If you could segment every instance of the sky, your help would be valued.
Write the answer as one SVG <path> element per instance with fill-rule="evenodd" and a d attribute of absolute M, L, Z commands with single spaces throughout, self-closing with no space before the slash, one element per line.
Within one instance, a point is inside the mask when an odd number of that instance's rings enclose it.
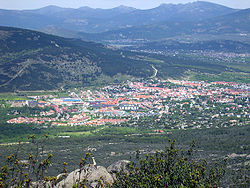
<path fill-rule="evenodd" d="M 73 8 L 78 8 L 84 6 L 88 6 L 94 8 L 112 8 L 121 5 L 129 6 L 141 9 L 147 9 L 156 7 L 163 3 L 171 3 L 175 4 L 182 3 L 194 2 L 196 0 L 0 0 L 0 9 L 20 9 L 18 10 L 27 9 L 35 9 L 43 7 L 50 5 L 54 5 L 62 7 Z M 250 0 L 204 0 L 206 1 L 215 3 L 227 6 L 233 8 L 240 8 L 238 9 L 250 8 Z"/>

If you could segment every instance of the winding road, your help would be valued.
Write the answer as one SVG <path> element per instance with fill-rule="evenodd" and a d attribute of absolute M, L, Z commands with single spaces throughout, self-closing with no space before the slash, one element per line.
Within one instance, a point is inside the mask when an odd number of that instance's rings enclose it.
<path fill-rule="evenodd" d="M 149 78 L 155 78 L 157 76 L 158 70 L 152 65 L 151 66 L 154 70 L 154 74 Z"/>

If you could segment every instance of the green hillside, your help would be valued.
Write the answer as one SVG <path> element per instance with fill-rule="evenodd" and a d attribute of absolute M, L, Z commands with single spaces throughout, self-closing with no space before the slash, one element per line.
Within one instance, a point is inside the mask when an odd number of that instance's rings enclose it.
<path fill-rule="evenodd" d="M 149 79 L 153 76 L 162 79 L 166 79 L 170 78 L 177 79 L 213 80 L 245 82 L 249 83 L 249 58 L 245 57 L 228 57 L 226 58 L 214 56 L 211 53 L 207 55 L 198 53 L 184 54 L 186 53 L 170 54 L 156 54 L 152 53 L 124 51 L 108 46 L 91 42 L 87 42 L 77 39 L 68 39 L 29 30 L 5 27 L 0 27 L 0 91 L 3 92 L 21 90 L 49 90 L 61 88 L 78 87 L 110 83 L 116 83 L 130 79 Z M 180 43 L 172 42 L 172 47 L 185 46 Z M 249 45 L 238 44 L 241 45 L 244 52 L 249 49 Z M 222 44 L 229 47 L 230 42 Z M 215 44 L 220 47 L 222 43 Z M 187 44 L 186 48 L 191 48 Z M 204 43 L 205 47 L 208 45 Z M 155 74 L 157 69 L 157 76 Z"/>
<path fill-rule="evenodd" d="M 103 45 L 74 39 L 67 39 L 28 30 L 4 27 L 0 27 L 0 76 L 0 87 L 1 91 L 7 91 L 16 89 L 21 90 L 29 90 L 52 89 L 68 86 L 82 86 L 88 84 L 95 83 L 98 79 L 101 81 L 108 81 L 107 79 L 121 74 L 122 75 L 136 77 L 148 77 L 152 75 L 153 71 L 151 67 L 147 62 L 139 61 L 134 59 L 128 58 L 129 54 L 124 54 L 118 50 L 112 49 Z"/>

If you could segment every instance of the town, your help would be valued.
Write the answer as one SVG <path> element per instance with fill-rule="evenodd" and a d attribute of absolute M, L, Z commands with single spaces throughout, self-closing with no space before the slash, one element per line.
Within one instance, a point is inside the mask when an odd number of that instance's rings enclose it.
<path fill-rule="evenodd" d="M 214 127 L 243 126 L 250 123 L 249 119 L 250 115 L 249 109 L 249 84 L 245 84 L 229 82 L 213 82 L 195 81 L 173 80 L 163 80 L 156 79 L 149 81 L 132 82 L 128 81 L 122 84 L 113 84 L 97 89 L 72 89 L 67 92 L 68 97 L 59 97 L 55 95 L 49 95 L 27 96 L 27 100 L 13 100 L 7 101 L 13 109 L 8 115 L 15 118 L 8 119 L 7 124 L 36 124 L 45 128 L 52 126 L 95 126 L 107 124 L 112 124 L 118 126 L 149 127 L 161 132 L 165 129 L 209 128 Z M 25 107 L 34 110 L 28 113 L 23 111 L 21 107 Z"/>

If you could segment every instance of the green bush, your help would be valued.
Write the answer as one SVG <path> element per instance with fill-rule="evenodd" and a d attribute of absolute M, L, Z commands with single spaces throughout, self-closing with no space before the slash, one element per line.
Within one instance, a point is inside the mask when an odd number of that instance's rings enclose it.
<path fill-rule="evenodd" d="M 191 146 L 187 152 L 182 151 L 175 148 L 174 141 L 170 141 L 170 146 L 166 147 L 165 151 L 157 152 L 153 155 L 147 155 L 143 158 L 140 158 L 139 153 L 137 153 L 137 162 L 132 162 L 127 166 L 127 170 L 119 172 L 117 176 L 117 179 L 113 185 L 113 187 L 218 187 L 220 181 L 225 173 L 225 163 L 220 164 L 216 163 L 213 165 L 209 165 L 205 160 L 197 161 L 193 158 L 192 153 L 194 144 Z"/>
<path fill-rule="evenodd" d="M 136 159 L 128 164 L 126 169 L 117 173 L 115 182 L 111 185 L 106 183 L 101 177 L 98 181 L 98 187 L 168 187 L 218 187 L 221 180 L 225 173 L 226 162 L 220 163 L 209 164 L 204 160 L 198 161 L 193 155 L 194 142 L 187 151 L 180 150 L 175 148 L 175 141 L 169 140 L 170 144 L 164 151 L 158 151 L 153 154 L 150 154 L 141 156 L 139 151 L 136 152 Z M 42 186 L 41 185 L 54 187 L 60 180 L 55 176 L 51 177 L 47 176 L 48 169 L 51 163 L 52 154 L 44 152 L 44 140 L 42 144 L 35 140 L 35 136 L 31 136 L 31 141 L 34 145 L 34 152 L 30 152 L 30 153 L 25 161 L 20 160 L 18 156 L 19 150 L 7 157 L 7 164 L 0 169 L 0 188 L 15 187 L 28 187 L 36 185 Z M 81 159 L 79 166 L 80 171 L 84 170 L 84 165 L 89 164 L 89 159 L 92 154 L 86 153 L 85 157 Z M 88 180 L 82 180 L 79 182 L 75 182 L 74 187 L 89 187 Z M 66 178 L 67 172 L 66 167 L 68 163 L 64 163 L 63 167 L 61 171 Z M 45 139 L 47 139 L 47 135 L 45 135 Z"/>

